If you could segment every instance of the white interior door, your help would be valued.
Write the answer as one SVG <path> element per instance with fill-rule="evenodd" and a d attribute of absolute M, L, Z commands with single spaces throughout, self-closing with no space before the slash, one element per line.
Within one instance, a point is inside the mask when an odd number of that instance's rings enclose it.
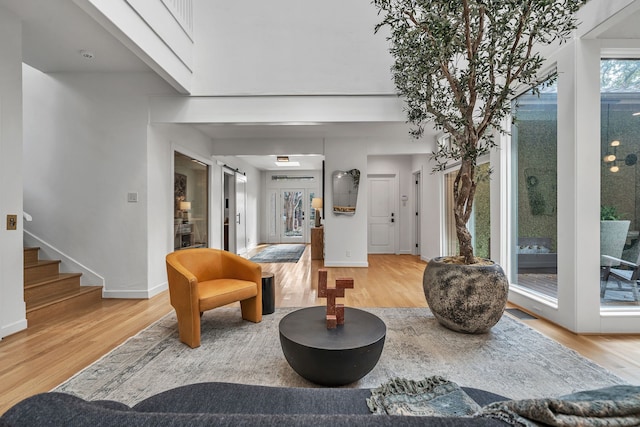
<path fill-rule="evenodd" d="M 368 199 L 369 203 L 368 210 L 368 252 L 373 254 L 392 253 L 396 253 L 397 211 L 395 203 L 396 199 L 397 178 L 396 175 L 385 175 L 381 176 L 368 176 Z"/>
<path fill-rule="evenodd" d="M 247 252 L 246 235 L 246 176 L 236 173 L 235 176 L 235 194 L 236 198 L 235 209 L 236 214 L 235 217 L 236 253 L 242 255 L 243 255 Z"/>
<path fill-rule="evenodd" d="M 223 241 L 222 248 L 227 251 L 234 253 L 236 253 L 236 234 L 235 212 L 236 212 L 235 181 L 234 172 L 225 169 L 223 175 L 224 179 L 223 200 Z"/>

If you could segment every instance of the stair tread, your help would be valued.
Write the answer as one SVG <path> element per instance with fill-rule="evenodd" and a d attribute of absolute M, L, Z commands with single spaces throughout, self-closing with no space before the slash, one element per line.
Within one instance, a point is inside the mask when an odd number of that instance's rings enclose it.
<path fill-rule="evenodd" d="M 47 265 L 55 264 L 59 264 L 62 262 L 59 260 L 38 260 L 37 263 L 32 263 L 26 264 L 24 265 L 24 269 L 36 268 L 37 267 Z"/>
<path fill-rule="evenodd" d="M 27 313 L 55 304 L 71 299 L 78 296 L 97 291 L 103 288 L 100 286 L 82 286 L 77 289 L 71 291 L 61 292 L 55 295 L 40 299 L 36 299 L 29 302 L 27 309 Z"/>
<path fill-rule="evenodd" d="M 80 286 L 80 278 L 83 274 L 76 272 L 68 273 L 59 271 L 62 260 L 39 259 L 40 247 L 24 247 L 23 265 L 24 269 L 24 285 L 27 321 L 28 327 L 49 321 L 53 317 L 59 316 L 81 308 L 85 309 L 102 300 L 102 286 Z"/>
<path fill-rule="evenodd" d="M 52 276 L 37 280 L 39 279 L 29 281 L 25 281 L 24 288 L 29 289 L 50 284 L 59 281 L 74 277 L 81 277 L 83 273 L 59 273 L 55 276 Z"/>

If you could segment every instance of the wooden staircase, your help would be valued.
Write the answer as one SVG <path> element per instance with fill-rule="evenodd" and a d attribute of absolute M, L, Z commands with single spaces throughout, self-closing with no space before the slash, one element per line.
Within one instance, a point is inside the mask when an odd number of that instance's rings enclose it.
<path fill-rule="evenodd" d="M 59 273 L 60 260 L 39 260 L 39 247 L 24 248 L 24 295 L 26 306 L 26 315 L 29 326 L 45 322 L 52 317 L 75 309 L 82 308 L 100 301 L 102 297 L 102 286 L 80 286 L 81 273 Z"/>

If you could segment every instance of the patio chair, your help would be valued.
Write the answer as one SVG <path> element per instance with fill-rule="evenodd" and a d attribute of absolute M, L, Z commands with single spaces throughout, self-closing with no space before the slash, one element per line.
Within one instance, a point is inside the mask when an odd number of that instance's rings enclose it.
<path fill-rule="evenodd" d="M 638 302 L 638 295 L 637 284 L 640 274 L 640 256 L 633 262 L 622 259 L 624 246 L 627 238 L 630 221 L 601 221 L 600 237 L 601 247 L 601 269 L 602 273 L 600 294 L 603 299 L 608 288 L 608 281 L 611 276 L 618 280 L 618 290 L 623 290 L 621 281 L 629 283 L 634 296 L 634 300 Z"/>
<path fill-rule="evenodd" d="M 601 221 L 601 232 L 600 236 L 601 244 L 601 267 L 602 271 L 601 290 L 601 297 L 603 299 L 608 288 L 608 282 L 612 275 L 618 282 L 617 290 L 623 290 L 621 282 L 629 283 L 634 296 L 634 300 L 638 301 L 637 281 L 640 275 L 640 256 L 636 256 L 636 258 L 631 261 L 623 259 L 623 250 L 627 238 L 630 221 Z"/>
<path fill-rule="evenodd" d="M 606 220 L 600 222 L 600 240 L 601 266 L 605 268 L 610 267 L 615 267 L 620 265 L 619 263 L 611 265 L 614 260 L 621 259 L 628 232 L 630 221 L 626 220 Z"/>
<path fill-rule="evenodd" d="M 630 287 L 629 291 L 633 292 L 634 301 L 639 301 L 638 290 L 638 281 L 640 278 L 640 255 L 635 263 L 627 261 L 623 259 L 615 258 L 604 255 L 602 256 L 608 258 L 611 264 L 620 266 L 620 268 L 613 268 L 609 267 L 605 269 L 601 284 L 601 298 L 604 298 L 606 290 L 611 289 L 607 287 L 609 279 L 612 277 L 617 280 L 617 290 L 627 290 L 622 287 L 621 282 L 629 283 Z"/>

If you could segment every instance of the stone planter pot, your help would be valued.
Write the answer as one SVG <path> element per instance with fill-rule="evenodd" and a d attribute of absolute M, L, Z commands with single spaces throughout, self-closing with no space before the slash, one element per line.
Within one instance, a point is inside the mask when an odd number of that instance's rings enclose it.
<path fill-rule="evenodd" d="M 425 296 L 430 309 L 438 321 L 444 326 L 455 331 L 467 333 L 485 333 L 499 321 L 504 312 L 506 306 L 509 285 L 503 270 L 500 266 L 488 260 L 486 265 L 480 264 L 468 265 L 443 262 L 448 257 L 439 257 L 429 261 L 425 269 L 423 279 L 423 287 Z"/>

